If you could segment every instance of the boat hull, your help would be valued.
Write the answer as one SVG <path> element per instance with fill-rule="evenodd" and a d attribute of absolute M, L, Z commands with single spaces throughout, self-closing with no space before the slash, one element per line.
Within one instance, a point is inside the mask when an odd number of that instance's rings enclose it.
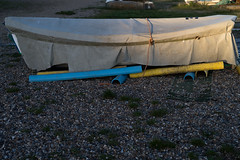
<path fill-rule="evenodd" d="M 232 34 L 232 29 L 234 25 L 235 16 L 212 16 L 190 19 L 184 18 L 162 19 L 142 19 L 104 20 L 72 19 L 72 21 L 63 19 L 55 18 L 32 18 L 10 17 L 5 19 L 5 24 L 16 38 L 15 39 L 26 63 L 29 68 L 37 70 L 45 70 L 55 65 L 64 64 L 68 64 L 69 70 L 71 72 L 98 70 L 111 68 L 117 65 L 128 65 L 137 64 L 153 66 L 186 65 L 195 63 L 208 62 L 224 61 L 230 64 L 236 65 L 237 49 L 234 38 Z M 67 25 L 68 21 L 72 23 L 67 30 L 62 26 Z M 150 34 L 153 37 L 154 43 L 149 44 Z M 80 29 L 74 28 L 77 24 Z"/>

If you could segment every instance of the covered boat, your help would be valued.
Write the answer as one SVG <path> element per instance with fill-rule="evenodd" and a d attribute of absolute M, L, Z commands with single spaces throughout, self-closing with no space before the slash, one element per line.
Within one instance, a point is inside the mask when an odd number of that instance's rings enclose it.
<path fill-rule="evenodd" d="M 187 65 L 195 63 L 223 61 L 235 65 L 238 55 L 237 49 L 232 32 L 232 28 L 237 17 L 229 15 L 218 15 L 214 16 L 190 18 L 173 18 L 151 19 L 75 19 L 53 18 L 19 17 L 9 17 L 5 18 L 5 25 L 11 31 L 15 41 L 28 67 L 35 70 L 44 70 L 56 65 L 63 64 L 67 64 L 70 72 L 88 71 L 95 70 L 108 69 L 118 65 L 127 65 L 138 64 L 152 66 Z"/>

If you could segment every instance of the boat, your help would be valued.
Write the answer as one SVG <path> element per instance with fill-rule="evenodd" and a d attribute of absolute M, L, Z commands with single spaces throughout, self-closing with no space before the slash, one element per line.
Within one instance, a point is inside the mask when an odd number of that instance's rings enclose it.
<path fill-rule="evenodd" d="M 5 17 L 5 26 L 9 29 L 18 48 L 25 62 L 30 69 L 39 71 L 48 69 L 54 66 L 64 64 L 68 65 L 69 72 L 76 72 L 109 69 L 117 65 L 135 65 L 160 66 L 173 66 L 186 65 L 198 63 L 223 61 L 229 64 L 236 65 L 238 56 L 237 48 L 232 31 L 235 21 L 237 17 L 233 15 L 213 15 L 215 16 L 199 17 L 167 18 L 158 18 L 140 19 L 136 18 L 126 19 L 78 19 L 31 17 Z"/>
<path fill-rule="evenodd" d="M 185 0 L 185 3 L 188 4 L 193 3 L 197 3 L 201 5 L 207 5 L 211 6 L 214 5 L 218 5 L 220 1 L 221 3 L 221 0 Z"/>

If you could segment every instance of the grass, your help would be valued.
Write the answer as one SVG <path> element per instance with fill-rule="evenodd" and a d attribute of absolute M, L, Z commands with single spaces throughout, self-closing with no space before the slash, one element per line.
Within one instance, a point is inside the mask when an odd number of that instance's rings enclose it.
<path fill-rule="evenodd" d="M 145 132 L 145 129 L 141 127 L 137 126 L 139 127 L 134 128 L 134 133 L 138 134 L 141 133 Z"/>
<path fill-rule="evenodd" d="M 226 154 L 235 155 L 239 155 L 240 157 L 240 152 L 238 151 L 237 150 L 235 147 L 229 144 L 223 144 L 220 149 L 220 152 Z"/>
<path fill-rule="evenodd" d="M 116 139 L 109 139 L 107 144 L 113 146 L 118 146 L 119 144 L 118 140 Z"/>
<path fill-rule="evenodd" d="M 191 160 L 198 160 L 199 158 L 198 159 L 199 155 L 198 154 L 193 152 L 189 152 L 188 154 L 188 158 Z"/>
<path fill-rule="evenodd" d="M 38 87 L 33 90 L 35 91 L 39 91 L 43 88 L 40 87 Z"/>
<path fill-rule="evenodd" d="M 108 89 L 104 91 L 103 94 L 103 98 L 106 99 L 112 99 L 116 97 L 116 94 L 110 90 Z"/>
<path fill-rule="evenodd" d="M 23 158 L 25 160 L 38 160 L 38 159 L 35 155 L 31 154 Z"/>
<path fill-rule="evenodd" d="M 185 12 L 186 10 L 196 12 L 202 11 L 202 12 L 204 11 L 209 14 L 230 14 L 234 12 L 232 11 L 227 9 L 221 6 L 213 5 L 202 4 L 190 2 L 189 5 L 184 3 L 182 3 L 172 8 L 174 9 L 181 10 Z"/>
<path fill-rule="evenodd" d="M 6 68 L 11 68 L 15 66 L 14 64 L 6 64 Z"/>
<path fill-rule="evenodd" d="M 181 7 L 177 7 L 166 10 L 161 9 L 145 10 L 120 10 L 106 9 L 101 11 L 100 14 L 92 18 L 116 18 L 120 18 L 122 19 L 127 18 L 164 18 L 183 17 L 196 17 L 212 15 L 221 14 L 234 14 L 232 11 L 220 9 L 219 8 L 215 9 L 216 8 L 209 8 L 206 12 L 206 9 L 202 8 L 195 9 L 197 8 L 195 8 L 190 6 L 188 8 L 184 6 L 185 7 L 179 6 Z"/>
<path fill-rule="evenodd" d="M 108 142 L 107 143 L 108 145 L 115 146 L 119 145 L 119 143 L 117 139 L 119 135 L 116 133 L 110 130 L 110 129 L 105 128 L 100 130 L 99 130 L 98 134 L 100 135 L 104 135 L 107 139 Z M 94 139 L 99 139 L 99 137 L 95 134 L 93 135 L 92 135 L 88 137 L 88 141 L 93 142 Z"/>
<path fill-rule="evenodd" d="M 119 137 L 117 136 L 119 135 L 109 129 L 103 128 L 105 129 L 101 129 L 98 133 L 98 134 L 107 136 L 107 138 L 112 139 Z"/>
<path fill-rule="evenodd" d="M 110 139 L 113 139 L 118 137 L 118 134 L 114 133 L 115 132 L 110 132 L 108 135 L 109 140 Z"/>
<path fill-rule="evenodd" d="M 159 104 L 159 101 L 154 100 L 152 101 L 151 102 L 152 105 L 156 105 Z"/>
<path fill-rule="evenodd" d="M 60 12 L 56 12 L 56 14 L 65 15 L 72 15 L 77 14 L 73 11 L 58 11 Z"/>
<path fill-rule="evenodd" d="M 124 101 L 135 102 L 140 102 L 140 98 L 134 98 L 130 96 L 121 96 L 120 99 L 120 101 Z"/>
<path fill-rule="evenodd" d="M 13 82 L 9 83 L 9 85 L 16 86 L 18 84 L 16 82 Z"/>
<path fill-rule="evenodd" d="M 78 159 L 81 154 L 80 148 L 76 147 L 72 147 L 70 150 L 70 153 L 73 155 L 78 156 Z"/>
<path fill-rule="evenodd" d="M 120 18 L 140 18 L 153 17 L 151 18 L 156 17 L 154 18 L 161 16 L 161 14 L 165 14 L 167 13 L 155 10 L 115 10 L 107 9 L 109 10 L 105 10 L 98 15 L 94 17 L 97 18 L 111 18 L 115 19 Z"/>
<path fill-rule="evenodd" d="M 222 157 L 216 152 L 212 150 L 208 150 L 206 153 L 206 155 L 208 159 L 209 160 L 222 160 Z"/>
<path fill-rule="evenodd" d="M 55 100 L 51 99 L 46 99 L 48 100 L 44 100 L 46 101 L 42 104 L 46 105 L 55 104 L 57 102 Z"/>
<path fill-rule="evenodd" d="M 107 9 L 107 7 L 103 6 L 99 6 L 97 7 L 91 7 L 81 8 L 82 11 L 86 10 L 99 9 Z M 105 0 L 104 1 L 105 3 Z"/>
<path fill-rule="evenodd" d="M 141 101 L 140 98 L 131 98 L 131 100 L 129 101 L 136 102 L 140 102 Z"/>
<path fill-rule="evenodd" d="M 144 2 L 146 0 L 124 0 L 127 1 L 133 1 L 140 2 Z"/>
<path fill-rule="evenodd" d="M 194 138 L 192 139 L 191 139 L 190 143 L 195 146 L 202 147 L 206 144 L 205 143 L 202 139 L 198 138 Z"/>
<path fill-rule="evenodd" d="M 143 114 L 139 111 L 134 111 L 132 114 L 133 117 L 138 117 L 142 115 Z"/>
<path fill-rule="evenodd" d="M 137 119 L 136 121 L 135 119 L 135 124 L 138 125 L 142 125 L 142 121 Z"/>
<path fill-rule="evenodd" d="M 54 131 L 54 135 L 59 137 L 62 141 L 66 140 L 65 133 L 66 135 L 66 131 L 62 129 L 58 129 Z"/>
<path fill-rule="evenodd" d="M 138 98 L 134 98 L 130 96 L 121 96 L 120 99 L 120 101 L 128 101 L 129 102 L 128 107 L 129 105 L 129 108 L 133 109 L 137 109 L 139 105 L 140 99 Z"/>
<path fill-rule="evenodd" d="M 75 93 L 70 96 L 76 97 L 79 96 L 83 96 L 85 94 L 80 92 L 79 93 Z"/>
<path fill-rule="evenodd" d="M 211 130 L 201 130 L 201 132 L 200 132 L 202 136 L 203 136 L 209 139 L 212 139 L 213 137 L 216 133 L 215 131 Z"/>
<path fill-rule="evenodd" d="M 20 132 L 25 133 L 30 133 L 31 131 L 31 129 L 23 129 L 21 130 L 20 131 Z"/>
<path fill-rule="evenodd" d="M 208 6 L 210 5 L 196 3 L 190 2 L 189 4 L 185 4 L 185 3 L 180 4 L 175 8 L 180 9 L 182 9 L 187 10 L 185 9 L 192 10 L 208 10 L 219 9 L 219 7 L 217 6 Z"/>
<path fill-rule="evenodd" d="M 133 97 L 127 96 L 121 96 L 120 99 L 120 101 L 130 101 L 132 98 Z"/>
<path fill-rule="evenodd" d="M 131 102 L 128 104 L 129 108 L 133 109 L 137 109 L 138 107 L 138 103 L 132 102 Z"/>
<path fill-rule="evenodd" d="M 58 152 L 53 152 L 49 153 L 48 158 L 51 159 L 58 159 L 62 160 L 63 158 L 63 156 L 61 152 L 60 151 Z"/>
<path fill-rule="evenodd" d="M 26 100 L 30 99 L 30 96 L 24 96 L 25 101 Z"/>
<path fill-rule="evenodd" d="M 151 126 L 155 124 L 156 123 L 155 119 L 150 119 L 146 121 L 147 125 L 150 125 Z"/>
<path fill-rule="evenodd" d="M 93 134 L 89 136 L 88 135 L 87 140 L 88 142 L 92 143 L 96 138 L 95 134 Z"/>
<path fill-rule="evenodd" d="M 168 110 L 166 109 L 158 109 L 156 110 L 152 110 L 150 113 L 151 116 L 158 117 L 162 117 L 166 115 L 167 113 L 168 115 Z"/>
<path fill-rule="evenodd" d="M 183 105 L 179 105 L 175 107 L 178 109 L 183 109 L 187 107 L 188 106 Z"/>
<path fill-rule="evenodd" d="M 13 88 L 7 88 L 6 91 L 8 93 L 15 93 L 20 91 L 20 89 L 15 87 L 11 87 Z"/>
<path fill-rule="evenodd" d="M 167 140 L 155 139 L 154 139 L 149 143 L 151 148 L 154 149 L 160 150 L 170 148 L 174 148 L 177 146 L 175 144 Z"/>
<path fill-rule="evenodd" d="M 107 154 L 101 154 L 99 157 L 100 160 L 114 160 L 116 158 L 114 156 Z"/>
<path fill-rule="evenodd" d="M 27 108 L 27 111 L 36 115 L 42 114 L 44 112 L 45 106 L 43 105 L 39 107 L 35 107 Z"/>
<path fill-rule="evenodd" d="M 186 5 L 183 0 L 154 0 L 155 9 L 149 10 L 134 10 L 126 9 L 127 10 L 120 9 L 111 9 L 106 7 L 102 7 L 98 8 L 100 11 L 100 13 L 92 18 L 110 18 L 116 19 L 121 18 L 119 19 L 132 18 L 166 18 L 187 17 L 197 17 L 215 15 L 221 14 L 228 15 L 240 15 L 240 11 L 235 11 L 229 10 L 221 6 L 210 6 L 203 4 L 194 3 L 190 3 L 190 5 Z"/>
<path fill-rule="evenodd" d="M 105 129 L 101 129 L 98 133 L 102 135 L 106 135 L 110 133 L 111 132 L 110 129 L 103 128 Z"/>
<path fill-rule="evenodd" d="M 28 8 L 29 3 L 25 2 L 12 1 L 12 2 L 8 0 L 1 0 L 0 3 L 0 9 L 14 9 L 25 8 L 25 10 L 27 6 Z"/>
<path fill-rule="evenodd" d="M 51 127 L 49 126 L 47 126 L 43 128 L 42 131 L 45 132 L 49 132 L 51 129 Z"/>

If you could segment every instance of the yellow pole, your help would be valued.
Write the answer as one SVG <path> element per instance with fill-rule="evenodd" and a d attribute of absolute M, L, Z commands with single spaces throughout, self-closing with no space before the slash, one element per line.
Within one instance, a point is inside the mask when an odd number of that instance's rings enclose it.
<path fill-rule="evenodd" d="M 206 77 L 208 77 L 208 70 L 203 70 L 205 71 L 196 71 L 195 73 L 195 77 L 197 77 L 199 72 L 204 72 Z"/>
<path fill-rule="evenodd" d="M 240 73 L 240 66 L 239 64 L 236 68 L 238 73 L 239 75 Z"/>
<path fill-rule="evenodd" d="M 220 62 L 205 63 L 189 65 L 185 66 L 171 67 L 164 68 L 150 69 L 145 71 L 145 73 L 144 75 L 142 71 L 141 73 L 130 74 L 129 77 L 132 78 L 146 77 L 151 76 L 165 75 L 170 74 L 184 73 L 191 72 L 201 71 L 210 70 L 217 70 L 224 69 L 224 64 L 222 61 Z"/>
<path fill-rule="evenodd" d="M 38 72 L 37 75 L 42 75 L 55 74 L 66 73 L 70 72 L 66 70 L 64 71 L 50 71 Z"/>

